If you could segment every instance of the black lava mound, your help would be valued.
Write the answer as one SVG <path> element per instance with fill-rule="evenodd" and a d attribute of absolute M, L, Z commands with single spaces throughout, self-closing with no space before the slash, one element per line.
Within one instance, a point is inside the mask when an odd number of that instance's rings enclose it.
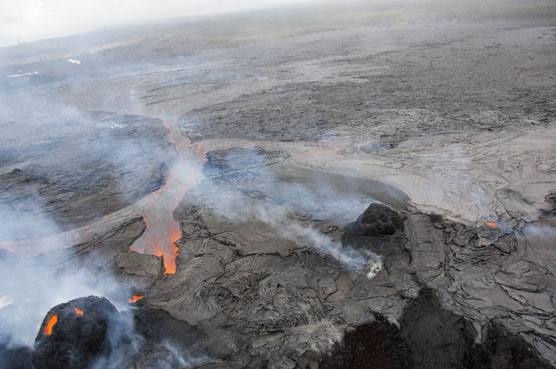
<path fill-rule="evenodd" d="M 402 252 L 403 246 L 406 242 L 404 232 L 404 225 L 402 217 L 395 211 L 386 205 L 379 203 L 373 203 L 356 220 L 345 227 L 342 243 L 356 249 L 368 249 L 376 253 L 387 257 L 392 254 Z"/>
<path fill-rule="evenodd" d="M 42 324 L 36 339 L 32 361 L 35 369 L 52 369 L 56 368 L 73 369 L 85 369 L 100 356 L 109 355 L 111 349 L 109 339 L 112 330 L 118 329 L 119 314 L 116 308 L 106 299 L 101 297 L 90 296 L 83 298 L 79 298 L 56 306 L 49 311 Z"/>
<path fill-rule="evenodd" d="M 357 220 L 346 227 L 346 237 L 394 235 L 397 231 L 403 231 L 403 220 L 396 212 L 386 205 L 378 203 L 372 203 Z"/>

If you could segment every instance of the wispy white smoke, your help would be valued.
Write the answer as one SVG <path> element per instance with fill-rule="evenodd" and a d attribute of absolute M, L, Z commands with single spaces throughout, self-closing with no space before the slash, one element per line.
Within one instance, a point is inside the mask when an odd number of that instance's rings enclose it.
<path fill-rule="evenodd" d="M 253 208 L 253 214 L 255 218 L 271 226 L 278 231 L 280 235 L 302 246 L 308 246 L 316 249 L 327 255 L 332 257 L 349 269 L 354 270 L 366 270 L 369 278 L 374 277 L 382 268 L 382 258 L 379 256 L 367 250 L 361 251 L 344 246 L 339 242 L 334 241 L 326 235 L 311 227 L 307 227 L 293 221 L 285 211 L 272 207 L 260 205 Z"/>
<path fill-rule="evenodd" d="M 308 214 L 313 217 L 319 215 L 329 215 L 333 212 L 348 216 L 350 221 L 362 212 L 373 200 L 367 197 L 344 194 L 338 195 L 325 181 L 319 182 L 319 188 L 309 188 L 300 184 L 280 183 L 273 178 L 271 173 L 265 173 L 261 176 L 266 176 L 267 182 L 255 187 L 266 198 L 262 200 L 246 201 L 245 197 L 222 188 L 206 179 L 203 183 L 203 187 L 207 188 L 212 187 L 211 195 L 203 200 L 208 207 L 219 215 L 238 222 L 244 221 L 253 218 L 273 228 L 277 234 L 303 247 L 310 247 L 323 253 L 335 259 L 348 269 L 365 271 L 370 279 L 382 269 L 382 257 L 367 250 L 356 250 L 343 245 L 316 229 L 302 224 L 295 220 L 295 215 Z"/>
<path fill-rule="evenodd" d="M 114 279 L 104 277 L 100 282 L 94 274 L 86 270 L 62 270 L 52 265 L 46 265 L 38 258 L 24 258 L 11 255 L 4 255 L 4 259 L 0 259 L 0 279 L 2 283 L 0 294 L 0 299 L 3 303 L 0 307 L 0 321 L 2 321 L 2 333 L 4 337 L 13 343 L 31 345 L 37 335 L 41 322 L 48 311 L 55 305 L 80 297 L 91 295 L 116 297 L 126 295 L 126 288 Z M 71 258 L 70 250 L 65 257 Z"/>

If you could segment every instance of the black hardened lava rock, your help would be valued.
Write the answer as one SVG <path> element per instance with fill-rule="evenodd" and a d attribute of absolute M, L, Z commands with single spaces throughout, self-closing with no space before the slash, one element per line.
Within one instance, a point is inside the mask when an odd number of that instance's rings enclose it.
<path fill-rule="evenodd" d="M 346 334 L 342 344 L 337 344 L 331 353 L 321 359 L 320 369 L 448 369 L 554 369 L 551 365 L 542 359 L 532 346 L 519 336 L 510 333 L 502 326 L 493 322 L 486 328 L 486 336 L 481 344 L 475 344 L 475 334 L 471 324 L 461 316 L 453 313 L 442 308 L 435 294 L 431 289 L 423 288 L 419 296 L 407 305 L 399 322 L 399 328 L 378 314 L 375 322 L 362 325 Z"/>
<path fill-rule="evenodd" d="M 110 354 L 109 332 L 118 324 L 118 311 L 106 298 L 91 296 L 89 297 L 79 298 L 56 306 L 49 311 L 44 320 L 35 341 L 33 357 L 33 365 L 35 369 L 86 369 L 97 357 Z"/>
<path fill-rule="evenodd" d="M 466 359 L 465 363 L 467 368 L 480 369 L 527 369 L 531 368 L 540 369 L 553 369 L 555 368 L 539 357 L 536 351 L 526 342 L 519 336 L 510 334 L 503 326 L 497 323 L 492 323 L 486 333 L 486 338 L 483 344 L 474 348 Z"/>
<path fill-rule="evenodd" d="M 391 208 L 381 203 L 372 203 L 356 220 L 345 227 L 342 239 L 342 243 L 347 246 L 357 249 L 367 249 L 380 255 L 387 257 L 405 252 L 403 245 L 407 242 L 404 233 L 404 225 L 402 217 L 395 211 Z"/>
<path fill-rule="evenodd" d="M 389 207 L 383 204 L 377 203 L 372 203 L 365 211 L 359 219 L 366 229 L 365 234 L 370 235 L 393 235 L 397 230 L 403 231 L 403 221 L 397 213 Z"/>
<path fill-rule="evenodd" d="M 543 215 L 547 216 L 556 217 L 556 193 L 550 193 L 550 194 L 546 196 L 546 203 L 548 204 L 548 208 L 543 211 Z"/>
<path fill-rule="evenodd" d="M 356 221 L 346 226 L 344 238 L 353 238 L 363 236 L 386 236 L 395 234 L 398 231 L 403 231 L 403 221 L 399 214 L 386 205 L 378 203 L 372 203 L 365 211 L 363 214 L 358 217 Z"/>
<path fill-rule="evenodd" d="M 17 346 L 15 347 L 10 344 L 6 343 L 0 343 L 0 369 L 33 369 L 31 360 L 32 356 L 32 352 L 30 348 L 25 346 Z"/>
<path fill-rule="evenodd" d="M 346 335 L 342 344 L 337 347 L 334 353 L 322 360 L 320 365 L 320 369 L 337 369 L 341 368 L 360 369 L 372 368 L 373 369 L 411 369 L 415 368 L 411 355 L 411 349 L 401 336 L 397 327 L 381 316 L 378 316 L 375 322 L 364 324 Z"/>
<path fill-rule="evenodd" d="M 418 297 L 410 302 L 404 310 L 400 323 L 400 334 L 412 349 L 412 358 L 418 368 L 442 369 L 447 368 L 465 368 L 463 362 L 468 352 L 472 349 L 474 340 L 474 332 L 472 326 L 462 317 L 442 308 L 433 290 L 424 287 Z"/>

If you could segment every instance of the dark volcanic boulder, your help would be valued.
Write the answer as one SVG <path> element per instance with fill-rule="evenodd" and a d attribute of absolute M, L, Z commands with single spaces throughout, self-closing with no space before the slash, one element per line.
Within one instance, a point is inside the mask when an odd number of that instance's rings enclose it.
<path fill-rule="evenodd" d="M 403 221 L 397 213 L 389 207 L 383 204 L 377 203 L 373 203 L 367 208 L 363 214 L 359 216 L 357 220 L 346 227 L 346 231 L 358 235 L 371 236 L 392 235 L 398 231 L 403 231 Z"/>
<path fill-rule="evenodd" d="M 110 353 L 109 335 L 111 330 L 117 328 L 119 312 L 106 298 L 90 296 L 73 300 L 56 306 L 49 311 L 45 318 L 35 341 L 35 346 L 33 356 L 33 364 L 35 369 L 86 369 L 96 358 Z"/>
<path fill-rule="evenodd" d="M 398 213 L 386 205 L 379 203 L 373 203 L 356 220 L 345 227 L 342 239 L 342 243 L 356 249 L 367 249 L 383 256 L 388 256 L 405 252 L 403 246 L 407 242 L 403 233 L 404 227 L 403 219 Z"/>
<path fill-rule="evenodd" d="M 18 346 L 14 347 L 8 343 L 0 343 L 0 369 L 32 369 L 31 357 L 32 353 L 30 348 L 25 346 Z"/>

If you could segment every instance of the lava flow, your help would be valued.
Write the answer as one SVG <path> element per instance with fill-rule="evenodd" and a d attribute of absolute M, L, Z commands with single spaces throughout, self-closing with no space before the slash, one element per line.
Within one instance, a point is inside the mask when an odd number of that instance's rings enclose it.
<path fill-rule="evenodd" d="M 497 224 L 492 222 L 486 222 L 485 225 L 492 228 L 496 228 L 497 226 Z"/>
<path fill-rule="evenodd" d="M 73 310 L 76 315 L 78 315 L 83 316 L 84 314 L 85 313 L 81 310 L 77 308 L 74 308 Z"/>
<path fill-rule="evenodd" d="M 133 298 L 129 299 L 128 300 L 129 303 L 134 303 L 144 298 L 144 296 L 133 296 Z"/>
<path fill-rule="evenodd" d="M 179 222 L 174 219 L 173 214 L 178 205 L 183 199 L 186 192 L 200 176 L 203 163 L 198 161 L 199 152 L 193 152 L 193 147 L 189 139 L 180 134 L 177 123 L 165 123 L 169 136 L 168 141 L 174 145 L 178 155 L 178 161 L 170 171 L 165 184 L 157 191 L 154 199 L 146 208 L 142 214 L 146 227 L 146 233 L 130 247 L 130 251 L 134 251 L 151 255 L 162 256 L 166 274 L 173 274 L 176 270 L 176 258 L 179 252 L 176 242 L 181 236 L 181 230 Z"/>
<path fill-rule="evenodd" d="M 46 327 L 44 332 L 45 332 L 46 335 L 50 335 L 52 334 L 52 330 L 58 319 L 57 315 L 53 315 L 49 320 Z"/>
<path fill-rule="evenodd" d="M 128 249 L 136 252 L 163 257 L 166 275 L 175 273 L 176 267 L 175 261 L 178 253 L 176 242 L 181 236 L 180 224 L 173 217 L 174 211 L 183 198 L 186 192 L 199 178 L 205 159 L 201 152 L 200 148 L 192 145 L 189 139 L 180 133 L 177 122 L 163 123 L 168 131 L 168 141 L 174 145 L 178 156 L 177 162 L 170 170 L 165 185 L 149 195 L 130 205 L 101 218 L 87 225 L 64 232 L 36 239 L 30 239 L 0 242 L 0 246 L 21 255 L 35 255 L 57 249 L 61 245 L 65 247 L 90 240 L 95 236 L 103 233 L 140 214 L 142 215 L 146 225 L 146 233 Z"/>

